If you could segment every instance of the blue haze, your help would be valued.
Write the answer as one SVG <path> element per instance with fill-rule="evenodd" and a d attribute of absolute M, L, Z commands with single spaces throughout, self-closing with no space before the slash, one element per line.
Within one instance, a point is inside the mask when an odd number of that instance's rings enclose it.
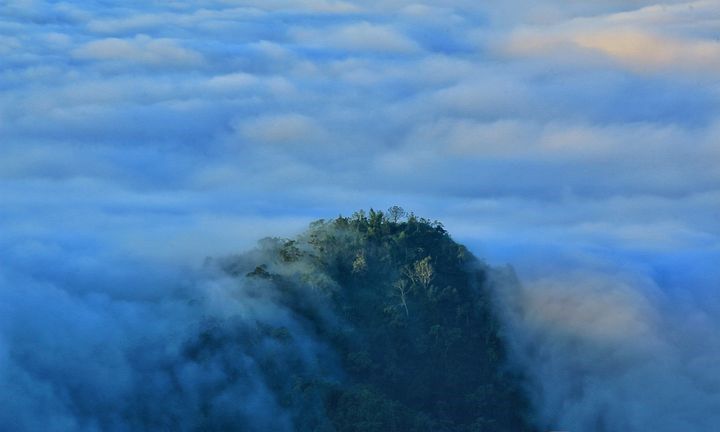
<path fill-rule="evenodd" d="M 513 263 L 523 287 L 498 290 L 516 361 L 529 369 L 541 427 L 589 431 L 712 431 L 720 424 L 720 314 L 720 271 L 720 115 L 720 45 L 716 36 L 720 5 L 710 1 L 462 1 L 204 0 L 192 2 L 5 0 L 0 7 L 0 329 L 0 402 L 14 409 L 0 416 L 0 429 L 67 431 L 123 427 L 119 419 L 82 420 L 89 412 L 73 410 L 65 396 L 83 387 L 123 399 L 135 367 L 122 362 L 145 332 L 135 319 L 149 320 L 149 340 L 160 340 L 174 323 L 198 312 L 179 306 L 177 289 L 207 258 L 248 249 L 260 237 L 296 235 L 312 220 L 397 204 L 444 223 L 453 236 L 493 264 Z M 77 344 L 79 359 L 95 366 L 81 374 L 67 344 Z M 103 375 L 119 376 L 115 391 L 106 390 Z M 116 342 L 96 360 L 92 353 L 107 340 Z M 207 280 L 185 289 L 201 297 Z M 37 412 L 55 421 L 39 427 Z M 115 365 L 109 373 L 101 362 Z"/>

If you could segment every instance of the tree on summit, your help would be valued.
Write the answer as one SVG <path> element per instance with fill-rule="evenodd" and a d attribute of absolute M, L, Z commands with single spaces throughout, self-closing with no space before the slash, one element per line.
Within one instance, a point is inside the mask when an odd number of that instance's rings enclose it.
<path fill-rule="evenodd" d="M 387 210 L 387 216 L 390 221 L 394 223 L 396 223 L 406 215 L 406 214 L 405 210 L 401 207 L 396 205 L 394 205 Z"/>

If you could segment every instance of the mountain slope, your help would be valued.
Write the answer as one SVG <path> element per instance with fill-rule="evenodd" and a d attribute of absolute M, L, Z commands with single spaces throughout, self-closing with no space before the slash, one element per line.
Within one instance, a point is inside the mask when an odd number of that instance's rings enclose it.
<path fill-rule="evenodd" d="M 326 359 L 308 361 L 315 367 L 280 367 L 274 360 L 259 364 L 282 406 L 291 411 L 295 430 L 352 431 L 528 431 L 529 407 L 521 391 L 521 380 L 506 368 L 506 356 L 487 283 L 488 269 L 465 248 L 452 240 L 441 224 L 410 215 L 405 219 L 397 208 L 390 216 L 377 211 L 312 223 L 308 231 L 294 239 L 264 239 L 255 251 L 216 262 L 223 271 L 262 291 L 271 290 L 274 301 L 286 308 L 300 324 L 301 332 L 323 347 Z M 297 329 L 281 327 L 263 328 L 263 334 L 281 344 L 297 344 Z"/>

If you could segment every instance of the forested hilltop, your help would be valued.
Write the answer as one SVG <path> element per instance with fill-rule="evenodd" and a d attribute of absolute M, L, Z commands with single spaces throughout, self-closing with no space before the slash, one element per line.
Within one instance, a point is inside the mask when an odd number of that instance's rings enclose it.
<path fill-rule="evenodd" d="M 257 323 L 260 335 L 247 339 L 266 346 L 269 338 L 279 354 L 259 356 L 258 366 L 280 405 L 290 413 L 295 430 L 352 432 L 433 431 L 529 431 L 529 408 L 521 390 L 520 379 L 506 368 L 506 356 L 487 287 L 488 269 L 463 246 L 454 242 L 442 225 L 404 212 L 399 206 L 384 212 L 374 210 L 312 223 L 307 232 L 294 239 L 267 238 L 261 241 L 258 250 L 217 261 L 216 265 L 234 278 L 241 278 L 257 296 L 270 295 L 301 325 L 289 327 Z M 209 355 L 222 344 L 232 343 L 215 328 L 208 329 L 188 349 Z M 323 361 L 303 358 L 307 337 L 325 353 Z"/>

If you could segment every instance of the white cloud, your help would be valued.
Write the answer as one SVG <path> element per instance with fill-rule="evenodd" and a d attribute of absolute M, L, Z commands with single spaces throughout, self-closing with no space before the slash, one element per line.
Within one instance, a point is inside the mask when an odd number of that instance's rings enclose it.
<path fill-rule="evenodd" d="M 259 9 L 270 11 L 292 11 L 308 13 L 330 14 L 359 12 L 363 10 L 363 6 L 351 1 L 331 0 L 282 0 L 270 2 L 266 2 L 261 0 L 244 0 L 242 1 L 226 1 L 227 4 L 237 4 L 255 7 Z"/>
<path fill-rule="evenodd" d="M 233 127 L 240 133 L 242 137 L 253 142 L 270 143 L 294 143 L 300 145 L 306 145 L 316 141 L 324 135 L 322 128 L 311 118 L 298 114 L 283 114 L 279 115 L 270 115 L 256 118 L 244 119 L 237 119 Z"/>
<path fill-rule="evenodd" d="M 508 335 L 524 365 L 533 364 L 531 374 L 538 384 L 535 395 L 540 409 L 541 427 L 546 429 L 595 430 L 613 429 L 670 431 L 686 428 L 709 431 L 718 420 L 715 413 L 710 407 L 718 404 L 717 394 L 702 383 L 716 382 L 718 378 L 712 368 L 707 368 L 705 362 L 719 358 L 718 339 L 694 325 L 679 324 L 688 319 L 677 310 L 683 308 L 682 302 L 671 305 L 668 297 L 650 279 L 630 275 L 620 269 L 609 268 L 590 270 L 586 268 L 561 276 L 541 278 L 518 288 L 509 283 L 501 296 L 514 326 Z M 693 319 L 707 319 L 707 312 L 695 309 Z M 702 355 L 695 352 L 701 345 Z"/>
<path fill-rule="evenodd" d="M 674 38 L 663 37 L 643 32 L 618 30 L 578 35 L 573 42 L 581 48 L 596 50 L 638 71 L 668 68 L 687 69 L 708 72 L 720 72 L 720 43 L 713 40 L 685 40 Z"/>
<path fill-rule="evenodd" d="M 720 9 L 712 2 L 703 1 L 674 5 L 655 5 L 635 10 L 585 17 L 579 17 L 547 25 L 524 26 L 511 32 L 507 39 L 501 43 L 501 49 L 512 56 L 533 57 L 553 56 L 567 61 L 591 59 L 600 55 L 636 72 L 651 72 L 671 70 L 709 74 L 716 73 L 720 67 L 720 43 L 708 24 L 720 20 Z"/>
<path fill-rule="evenodd" d="M 361 22 L 353 24 L 335 27 L 328 29 L 297 28 L 292 30 L 291 34 L 298 43 L 318 47 L 327 47 L 340 50 L 377 52 L 384 53 L 414 53 L 420 49 L 419 45 L 398 30 L 388 26 L 378 25 L 367 22 Z"/>
<path fill-rule="evenodd" d="M 145 35 L 139 35 L 131 39 L 108 38 L 93 41 L 82 45 L 73 51 L 75 58 L 104 61 L 114 61 L 144 64 L 154 66 L 168 67 L 177 66 L 197 66 L 203 63 L 202 55 L 192 50 L 180 46 L 177 41 L 164 38 L 155 39 Z"/>
<path fill-rule="evenodd" d="M 258 84 L 258 78 L 250 74 L 240 72 L 238 73 L 234 73 L 222 75 L 214 76 L 208 80 L 207 85 L 214 90 L 223 91 L 232 91 L 240 89 L 244 89 Z"/>

